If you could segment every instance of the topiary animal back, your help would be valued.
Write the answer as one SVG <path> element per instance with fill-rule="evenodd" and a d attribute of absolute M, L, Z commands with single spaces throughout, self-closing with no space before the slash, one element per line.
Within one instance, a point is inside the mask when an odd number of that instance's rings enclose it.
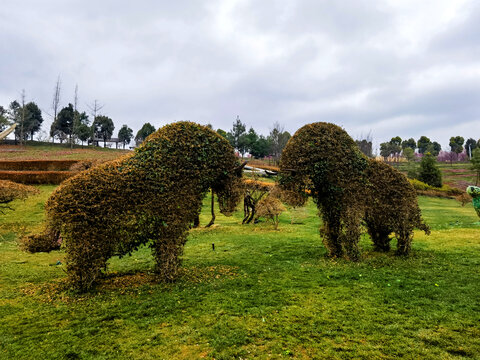
<path fill-rule="evenodd" d="M 92 287 L 106 265 L 107 261 L 111 256 L 128 254 L 143 244 L 149 243 L 152 248 L 156 262 L 155 270 L 163 281 L 172 281 L 177 277 L 180 258 L 190 224 L 200 211 L 202 200 L 210 187 L 217 194 L 221 211 L 228 215 L 233 211 L 240 198 L 241 171 L 233 149 L 225 139 L 206 127 L 190 122 L 178 122 L 163 127 L 148 137 L 144 143 L 131 155 L 97 166 L 69 179 L 57 188 L 46 204 L 47 222 L 47 232 L 52 229 L 59 231 L 65 243 L 68 278 L 75 287 L 82 290 Z"/>

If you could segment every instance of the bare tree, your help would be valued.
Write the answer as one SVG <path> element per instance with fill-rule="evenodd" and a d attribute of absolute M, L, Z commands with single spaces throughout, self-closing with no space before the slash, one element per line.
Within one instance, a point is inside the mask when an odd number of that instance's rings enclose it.
<path fill-rule="evenodd" d="M 279 122 L 275 121 L 268 137 L 270 144 L 270 151 L 274 158 L 278 162 L 283 149 L 291 136 L 287 131 L 284 131 L 284 128 Z"/>
<path fill-rule="evenodd" d="M 25 109 L 26 111 L 25 104 L 25 91 L 26 90 L 22 89 L 21 97 L 22 107 L 21 117 L 20 128 L 20 145 L 24 146 L 24 132 L 25 114 Z"/>
<path fill-rule="evenodd" d="M 78 100 L 78 85 L 77 83 L 75 87 L 74 98 L 74 116 L 72 124 L 71 135 L 71 139 L 70 144 L 71 142 L 71 148 L 73 148 L 73 143 L 75 142 L 76 130 L 75 128 L 78 124 L 78 116 L 79 114 L 77 110 Z"/>
<path fill-rule="evenodd" d="M 60 105 L 61 82 L 60 76 L 59 74 L 57 80 L 54 90 L 54 93 L 51 108 L 52 106 L 53 114 L 53 122 L 55 123 L 57 119 L 58 110 Z M 52 142 L 54 142 L 54 137 L 51 133 L 52 138 Z"/>
<path fill-rule="evenodd" d="M 104 106 L 99 103 L 98 100 L 95 99 L 93 103 L 91 105 L 87 105 L 93 118 L 93 124 L 95 124 L 96 119 L 99 114 L 99 112 Z M 92 146 L 96 145 L 95 144 L 95 126 L 92 126 Z"/>

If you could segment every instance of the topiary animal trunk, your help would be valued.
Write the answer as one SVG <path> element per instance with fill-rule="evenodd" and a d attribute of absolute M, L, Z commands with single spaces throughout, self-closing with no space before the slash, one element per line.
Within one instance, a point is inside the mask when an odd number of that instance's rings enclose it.
<path fill-rule="evenodd" d="M 282 176 L 280 183 L 283 189 L 301 194 L 310 193 L 317 205 L 323 218 L 323 226 L 321 234 L 329 255 L 333 257 L 344 257 L 356 261 L 359 257 L 358 243 L 361 232 L 361 221 L 365 221 L 376 250 L 386 251 L 390 249 L 390 234 L 394 232 L 398 240 L 397 254 L 407 255 L 409 251 L 415 226 L 429 233 L 429 229 L 422 221 L 415 191 L 404 175 L 388 165 L 367 159 L 360 151 L 351 137 L 342 129 L 335 125 L 321 122 L 307 125 L 298 130 L 286 145 L 281 158 L 281 168 Z"/>
<path fill-rule="evenodd" d="M 221 212 L 227 215 L 231 214 L 240 198 L 241 171 L 233 149 L 227 141 L 210 129 L 190 122 L 179 122 L 165 126 L 149 136 L 143 144 L 132 154 L 85 171 L 62 183 L 46 203 L 47 229 L 55 229 L 60 232 L 66 247 L 66 259 L 68 278 L 77 289 L 84 290 L 91 288 L 101 275 L 109 258 L 116 255 L 120 256 L 130 253 L 143 244 L 150 244 L 156 261 L 155 270 L 162 281 L 174 281 L 178 274 L 180 259 L 190 226 L 199 213 L 204 196 L 210 188 L 217 194 Z"/>

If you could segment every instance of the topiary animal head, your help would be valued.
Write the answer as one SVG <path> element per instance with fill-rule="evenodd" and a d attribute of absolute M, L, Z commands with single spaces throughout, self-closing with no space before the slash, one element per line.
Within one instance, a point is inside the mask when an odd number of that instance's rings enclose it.
<path fill-rule="evenodd" d="M 466 190 L 469 195 L 473 198 L 480 198 L 480 187 L 474 186 L 468 186 Z"/>
<path fill-rule="evenodd" d="M 340 127 L 331 123 L 318 122 L 301 127 L 288 142 L 282 154 L 280 165 L 282 173 L 281 185 L 286 189 L 298 190 L 307 189 L 321 197 L 341 193 L 342 189 L 346 189 L 359 180 L 367 166 L 367 160 L 361 153 L 353 139 Z"/>

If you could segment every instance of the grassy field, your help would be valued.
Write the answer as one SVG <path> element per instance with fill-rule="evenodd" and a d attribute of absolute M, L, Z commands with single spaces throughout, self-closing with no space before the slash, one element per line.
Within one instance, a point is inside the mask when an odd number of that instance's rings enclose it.
<path fill-rule="evenodd" d="M 76 146 L 71 150 L 70 145 L 32 142 L 28 142 L 26 146 L 0 145 L 0 158 L 3 160 L 61 160 L 65 159 L 78 160 L 89 160 L 93 159 L 106 160 L 112 160 L 124 154 L 129 152 L 129 150 L 121 150 L 99 147 Z"/>
<path fill-rule="evenodd" d="M 433 229 L 431 236 L 416 232 L 412 256 L 406 259 L 374 252 L 367 238 L 362 239 L 363 260 L 358 263 L 327 259 L 318 235 L 319 220 L 312 202 L 306 208 L 282 214 L 278 232 L 268 223 L 242 226 L 240 211 L 229 218 L 217 215 L 217 225 L 212 228 L 191 230 L 185 250 L 183 275 L 176 284 L 157 284 L 150 270 L 153 264 L 149 249 L 144 247 L 130 257 L 110 261 L 108 277 L 96 291 L 81 295 L 60 289 L 64 277 L 63 252 L 28 254 L 19 250 L 16 242 L 18 235 L 36 228 L 42 219 L 44 202 L 54 187 L 42 185 L 40 194 L 14 204 L 16 210 L 0 216 L 0 359 L 253 359 L 394 359 L 402 357 L 410 359 L 480 359 L 480 224 L 471 204 L 461 207 L 455 200 L 419 198 L 426 220 Z M 209 221 L 208 198 L 200 218 L 203 225 Z"/>
<path fill-rule="evenodd" d="M 471 165 L 469 162 L 461 163 L 451 163 L 439 162 L 438 166 L 441 171 L 442 175 L 442 179 L 443 183 L 453 187 L 456 187 L 462 190 L 465 190 L 467 186 L 475 183 L 476 177 L 475 172 L 471 169 Z M 392 164 L 398 169 L 406 174 L 409 166 L 407 163 L 402 163 L 398 164 Z M 419 166 L 419 163 L 416 163 L 417 167 Z"/>

